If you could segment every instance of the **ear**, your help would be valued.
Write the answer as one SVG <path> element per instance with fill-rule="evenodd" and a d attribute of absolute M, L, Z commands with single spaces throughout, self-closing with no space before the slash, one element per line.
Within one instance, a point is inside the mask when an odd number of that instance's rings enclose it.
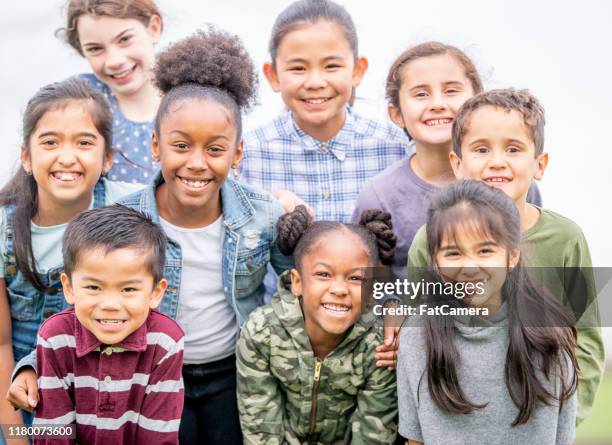
<path fill-rule="evenodd" d="M 302 294 L 302 281 L 299 272 L 294 268 L 292 269 L 291 270 L 291 290 L 293 295 L 297 296 L 301 296 Z"/>
<path fill-rule="evenodd" d="M 278 78 L 277 70 L 276 69 L 271 62 L 266 62 L 263 66 L 263 72 L 270 85 L 274 92 L 280 92 L 280 84 Z"/>
<path fill-rule="evenodd" d="M 66 273 L 62 272 L 60 278 L 63 287 L 63 291 L 65 299 L 69 304 L 74 305 L 75 303 L 75 299 L 73 290 L 70 279 Z"/>
<path fill-rule="evenodd" d="M 237 169 L 239 167 L 244 155 L 243 140 L 241 140 L 237 146 L 235 150 L 231 165 L 232 170 L 233 169 Z"/>
<path fill-rule="evenodd" d="M 549 158 L 548 153 L 544 152 L 543 152 L 536 158 L 537 168 L 536 166 L 536 171 L 534 175 L 534 179 L 539 180 L 541 180 L 543 176 L 547 166 Z"/>
<path fill-rule="evenodd" d="M 155 163 L 160 161 L 159 148 L 159 143 L 158 138 L 156 132 L 152 133 L 151 145 L 151 149 L 152 159 Z"/>
<path fill-rule="evenodd" d="M 449 159 L 451 166 L 451 167 L 456 178 L 457 179 L 464 179 L 463 174 L 461 170 L 461 158 L 459 158 L 455 152 L 451 150 L 449 154 Z"/>
<path fill-rule="evenodd" d="M 166 279 L 161 279 L 156 285 L 153 290 L 151 296 L 149 303 L 149 309 L 156 309 L 162 301 L 165 291 L 168 287 L 168 283 Z"/>
<path fill-rule="evenodd" d="M 160 39 L 163 27 L 163 23 L 161 17 L 156 14 L 150 17 L 149 23 L 147 27 L 147 30 L 152 39 L 154 44 L 158 43 Z"/>
<path fill-rule="evenodd" d="M 104 155 L 102 171 L 103 174 L 107 174 L 109 172 L 113 165 L 114 158 L 114 154 L 113 150 L 105 150 Z"/>
<path fill-rule="evenodd" d="M 356 61 L 353 69 L 352 84 L 353 88 L 356 88 L 361 82 L 367 71 L 369 65 L 367 58 L 363 57 L 359 57 Z"/>
<path fill-rule="evenodd" d="M 23 147 L 21 147 L 20 155 L 20 159 L 22 166 L 24 170 L 28 174 L 32 172 L 31 160 L 30 156 L 30 152 L 27 148 Z"/>
<path fill-rule="evenodd" d="M 517 249 L 513 249 L 509 254 L 508 259 L 508 268 L 510 269 L 514 269 L 514 267 L 518 264 L 520 257 L 520 251 L 517 247 Z"/>
<path fill-rule="evenodd" d="M 390 103 L 389 102 L 387 109 L 389 117 L 394 124 L 400 128 L 405 128 L 405 126 L 401 112 L 400 108 L 397 107 Z"/>

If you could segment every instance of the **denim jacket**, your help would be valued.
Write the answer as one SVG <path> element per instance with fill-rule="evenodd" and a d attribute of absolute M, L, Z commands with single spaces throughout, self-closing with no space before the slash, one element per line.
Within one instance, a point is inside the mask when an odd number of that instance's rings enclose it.
<path fill-rule="evenodd" d="M 281 254 L 276 245 L 276 221 L 284 212 L 279 202 L 268 193 L 228 178 L 221 188 L 221 195 L 223 224 L 222 271 L 223 288 L 227 302 L 234 310 L 238 324 L 242 325 L 252 311 L 263 304 L 264 288 L 263 281 L 269 261 L 278 274 L 292 267 L 291 259 Z M 181 246 L 169 237 L 166 246 L 166 262 L 163 275 L 168 281 L 168 287 L 158 310 L 175 319 L 178 305 L 182 265 Z M 122 199 L 120 203 L 150 215 L 155 224 L 160 222 L 155 196 L 156 189 L 164 180 L 159 171 L 152 181 L 145 189 Z"/>
<path fill-rule="evenodd" d="M 44 273 L 39 273 L 39 278 L 45 287 L 45 291 L 39 291 L 23 276 L 22 272 L 17 269 L 13 246 L 13 218 L 16 206 L 10 205 L 5 207 L 5 218 L 2 222 L 2 241 L 4 245 L 5 283 L 10 308 L 12 327 L 12 343 L 15 362 L 20 362 L 15 370 L 19 370 L 24 365 L 35 367 L 35 355 L 30 353 L 35 350 L 38 330 L 42 322 L 50 316 L 69 307 L 64 297 L 60 277 L 63 267 L 62 263 Z M 96 185 L 93 192 L 93 206 L 97 208 L 105 205 L 106 190 L 105 183 L 101 180 Z"/>

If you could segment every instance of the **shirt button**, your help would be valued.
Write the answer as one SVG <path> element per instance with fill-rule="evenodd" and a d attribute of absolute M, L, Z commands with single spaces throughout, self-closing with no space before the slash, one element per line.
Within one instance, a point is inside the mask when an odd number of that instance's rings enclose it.
<path fill-rule="evenodd" d="M 112 380 L 113 379 L 109 376 L 107 376 L 104 378 L 104 382 L 108 384 L 110 384 Z"/>
<path fill-rule="evenodd" d="M 112 347 L 107 347 L 104 351 L 105 354 L 109 356 L 113 353 Z M 111 378 L 109 377 L 108 377 L 109 379 Z"/>
<path fill-rule="evenodd" d="M 321 144 L 320 147 L 319 151 L 322 153 L 325 153 L 327 151 L 327 147 L 326 144 Z"/>
<path fill-rule="evenodd" d="M 323 192 L 322 194 L 322 198 L 325 199 L 329 199 L 330 195 L 330 193 L 328 192 Z"/>

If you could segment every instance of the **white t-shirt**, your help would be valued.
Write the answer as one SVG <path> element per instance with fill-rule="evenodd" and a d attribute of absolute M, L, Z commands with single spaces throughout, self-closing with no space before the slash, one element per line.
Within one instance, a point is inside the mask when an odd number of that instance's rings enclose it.
<path fill-rule="evenodd" d="M 223 235 L 222 216 L 215 221 L 206 227 L 193 229 L 178 227 L 160 218 L 161 224 L 166 234 L 180 245 L 182 256 L 182 266 L 179 293 L 179 303 L 176 320 L 185 332 L 184 349 L 184 364 L 198 364 L 212 362 L 228 357 L 234 353 L 238 328 L 234 311 L 228 303 L 224 294 L 222 280 L 222 247 Z"/>
<path fill-rule="evenodd" d="M 38 272 L 45 273 L 50 269 L 59 265 L 63 264 L 62 253 L 62 238 L 68 223 L 52 226 L 46 226 L 44 227 L 31 223 L 32 243 L 33 252 Z M 106 193 L 105 204 L 109 205 L 114 203 L 123 197 L 142 189 L 145 185 L 111 181 L 104 179 Z M 4 262 L 5 250 L 5 243 L 0 239 L 0 278 L 5 277 L 5 267 Z M 5 208 L 0 206 L 0 221 L 5 221 Z M 92 199 L 89 209 L 93 208 L 93 194 Z"/>

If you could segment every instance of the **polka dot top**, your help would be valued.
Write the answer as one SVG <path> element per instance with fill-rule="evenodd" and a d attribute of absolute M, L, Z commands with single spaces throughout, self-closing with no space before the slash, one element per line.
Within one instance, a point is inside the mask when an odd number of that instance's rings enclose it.
<path fill-rule="evenodd" d="M 114 164 L 107 177 L 113 181 L 120 181 L 134 183 L 148 183 L 155 171 L 152 161 L 150 152 L 151 136 L 154 129 L 153 121 L 138 122 L 127 119 L 120 110 L 117 100 L 109 87 L 97 79 L 94 74 L 80 74 L 76 78 L 87 80 L 92 87 L 102 92 L 109 101 L 113 117 L 113 139 L 112 144 L 115 151 L 115 157 Z"/>

